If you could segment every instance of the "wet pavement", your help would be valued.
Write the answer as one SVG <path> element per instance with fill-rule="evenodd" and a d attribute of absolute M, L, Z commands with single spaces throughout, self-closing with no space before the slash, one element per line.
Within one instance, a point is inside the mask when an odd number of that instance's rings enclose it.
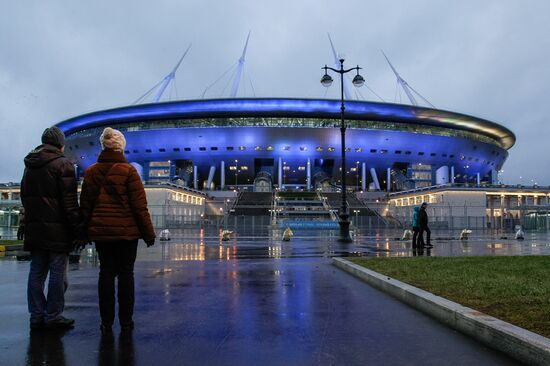
<path fill-rule="evenodd" d="M 83 252 L 79 261 L 70 265 L 66 315 L 76 319 L 76 328 L 65 333 L 29 332 L 26 302 L 26 280 L 29 264 L 23 257 L 8 257 L 0 261 L 0 364 L 13 365 L 38 364 L 67 365 L 152 365 L 190 364 L 195 365 L 488 365 L 512 365 L 514 361 L 454 331 L 382 293 L 332 266 L 329 257 L 336 255 L 353 256 L 412 255 L 407 243 L 395 240 L 390 236 L 360 236 L 354 244 L 342 245 L 323 233 L 298 235 L 290 242 L 281 242 L 275 234 L 263 237 L 238 236 L 224 243 L 212 233 L 198 233 L 149 248 L 141 243 L 135 269 L 136 285 L 135 332 L 121 336 L 117 326 L 113 337 L 100 336 L 97 302 L 97 257 L 91 248 Z M 547 236 L 521 242 L 488 238 L 463 242 L 448 240 L 438 240 L 430 255 L 475 255 L 548 254 Z"/>

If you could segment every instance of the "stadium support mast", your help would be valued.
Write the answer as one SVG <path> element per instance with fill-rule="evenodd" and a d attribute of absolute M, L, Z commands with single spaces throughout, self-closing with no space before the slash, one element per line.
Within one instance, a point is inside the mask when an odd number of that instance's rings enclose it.
<path fill-rule="evenodd" d="M 157 92 L 156 96 L 154 98 L 153 102 L 155 103 L 159 102 L 165 90 L 171 81 L 175 79 L 175 75 L 178 69 L 186 55 L 191 47 L 191 44 L 190 44 L 180 59 L 171 72 L 167 75 L 165 77 Z"/>
<path fill-rule="evenodd" d="M 337 53 L 334 46 L 333 42 L 331 38 L 330 33 L 327 33 L 328 37 L 330 43 L 334 58 L 335 65 L 334 67 L 338 69 L 339 67 L 340 69 L 340 58 Z M 349 81 L 348 79 L 344 77 L 344 95 L 347 100 L 353 99 L 352 96 L 349 85 Z"/>
<path fill-rule="evenodd" d="M 237 95 L 244 66 L 246 53 L 249 39 L 250 35 L 251 32 L 249 31 L 245 44 L 242 54 L 238 61 L 238 64 L 234 80 L 233 81 L 230 97 L 235 98 Z"/>
<path fill-rule="evenodd" d="M 430 102 L 419 93 L 415 90 L 402 78 L 394 67 L 385 53 L 381 49 L 381 51 L 397 79 L 398 84 L 400 85 L 409 99 L 412 105 L 417 106 L 419 105 L 416 99 L 413 94 L 413 93 L 420 97 L 423 101 L 432 107 L 434 107 Z"/>

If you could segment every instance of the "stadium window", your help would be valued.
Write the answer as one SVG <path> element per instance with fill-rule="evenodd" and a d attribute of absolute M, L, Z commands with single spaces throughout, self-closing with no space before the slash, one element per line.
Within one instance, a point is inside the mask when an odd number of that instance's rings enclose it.
<path fill-rule="evenodd" d="M 159 148 L 159 152 L 166 152 L 165 148 Z"/>
<path fill-rule="evenodd" d="M 411 151 L 405 151 L 405 155 L 411 155 Z"/>
<path fill-rule="evenodd" d="M 218 147 L 211 147 L 210 150 L 213 151 L 217 151 L 218 149 Z"/>
<path fill-rule="evenodd" d="M 420 156 L 422 156 L 426 153 L 422 152 L 418 152 L 419 157 Z"/>
<path fill-rule="evenodd" d="M 239 168 L 243 171 L 247 171 L 248 170 L 248 166 L 242 166 Z"/>
<path fill-rule="evenodd" d="M 385 154 L 389 151 L 386 149 L 381 149 L 380 152 L 381 154 Z"/>
<path fill-rule="evenodd" d="M 305 167 L 304 166 L 300 166 L 299 165 L 298 170 L 303 171 L 305 170 Z"/>
<path fill-rule="evenodd" d="M 139 150 L 135 149 L 131 151 L 134 153 L 139 153 Z"/>
<path fill-rule="evenodd" d="M 185 146 L 184 151 L 191 151 L 191 148 L 187 147 L 186 148 Z"/>
<path fill-rule="evenodd" d="M 307 147 L 303 146 L 302 145 L 299 149 L 301 150 L 299 151 L 307 151 Z"/>
<path fill-rule="evenodd" d="M 442 157 L 447 157 L 447 154 L 442 154 Z"/>
<path fill-rule="evenodd" d="M 180 152 L 180 148 L 173 148 L 173 151 L 176 152 Z"/>
<path fill-rule="evenodd" d="M 454 158 L 455 157 L 452 153 L 450 156 L 449 154 L 449 158 Z"/>
<path fill-rule="evenodd" d="M 237 167 L 235 166 L 230 166 L 229 169 L 233 171 L 237 169 Z"/>
<path fill-rule="evenodd" d="M 234 149 L 234 147 L 230 146 L 226 147 L 226 150 L 229 151 L 233 151 Z"/>
<path fill-rule="evenodd" d="M 246 147 L 244 146 L 239 146 L 239 150 L 242 151 L 246 150 Z"/>
<path fill-rule="evenodd" d="M 323 148 L 319 146 L 317 148 L 316 146 L 316 151 L 319 152 L 323 151 Z"/>
<path fill-rule="evenodd" d="M 430 153 L 431 158 L 432 157 L 436 156 L 436 153 Z"/>
<path fill-rule="evenodd" d="M 271 151 L 273 151 L 274 150 L 273 146 L 267 146 L 266 150 Z"/>
<path fill-rule="evenodd" d="M 285 146 L 284 145 L 283 150 L 288 151 L 292 148 L 289 146 Z"/>
<path fill-rule="evenodd" d="M 262 149 L 262 147 L 260 146 L 255 146 L 254 150 L 257 151 L 261 151 Z"/>
<path fill-rule="evenodd" d="M 330 147 L 329 146 L 328 151 L 333 152 L 335 151 L 335 148 L 334 147 Z"/>
<path fill-rule="evenodd" d="M 359 153 L 362 152 L 362 148 L 355 148 L 355 152 Z"/>
<path fill-rule="evenodd" d="M 206 147 L 199 147 L 199 151 L 206 151 Z"/>
<path fill-rule="evenodd" d="M 370 153 L 375 153 L 378 151 L 375 149 L 370 149 Z"/>
<path fill-rule="evenodd" d="M 124 153 L 126 154 L 130 154 L 130 151 L 129 150 L 125 150 Z"/>
<path fill-rule="evenodd" d="M 345 152 L 349 152 L 350 150 L 350 148 L 345 148 Z"/>
<path fill-rule="evenodd" d="M 146 153 L 150 153 L 153 151 L 150 149 L 146 149 L 145 151 Z"/>
<path fill-rule="evenodd" d="M 400 154 L 403 152 L 400 150 L 395 150 L 395 154 Z"/>

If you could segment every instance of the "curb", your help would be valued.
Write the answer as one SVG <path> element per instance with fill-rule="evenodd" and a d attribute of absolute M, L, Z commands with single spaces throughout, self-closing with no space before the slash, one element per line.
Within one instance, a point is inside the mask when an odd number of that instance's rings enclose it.
<path fill-rule="evenodd" d="M 451 327 L 479 341 L 492 348 L 499 350 L 520 361 L 535 365 L 550 365 L 550 339 L 475 310 L 464 306 L 368 269 L 341 258 L 332 258 L 333 264 L 343 270 L 361 279 L 372 286 L 425 313 Z"/>

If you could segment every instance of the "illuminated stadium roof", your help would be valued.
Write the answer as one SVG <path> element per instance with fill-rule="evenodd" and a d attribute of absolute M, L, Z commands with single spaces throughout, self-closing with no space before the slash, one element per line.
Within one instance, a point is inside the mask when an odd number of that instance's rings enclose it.
<path fill-rule="evenodd" d="M 162 121 L 179 120 L 199 120 L 210 119 L 214 128 L 216 119 L 247 118 L 290 118 L 329 119 L 333 122 L 340 117 L 340 102 L 336 100 L 273 98 L 255 98 L 253 99 L 214 99 L 167 102 L 129 106 L 94 112 L 69 119 L 57 124 L 68 136 L 75 133 L 99 127 L 125 125 L 140 122 L 150 121 L 162 128 Z M 510 149 L 515 144 L 515 135 L 508 129 L 496 123 L 464 114 L 416 106 L 365 101 L 346 101 L 345 116 L 350 128 L 371 128 L 367 122 L 372 121 L 404 124 L 405 125 L 428 126 L 446 129 L 465 131 L 487 137 L 504 149 Z M 320 122 L 319 127 L 329 127 Z M 189 123 L 187 127 L 194 127 L 193 123 Z M 248 125 L 244 119 L 241 123 Z M 253 125 L 259 125 L 257 120 Z M 279 127 L 294 127 L 282 125 Z"/>

